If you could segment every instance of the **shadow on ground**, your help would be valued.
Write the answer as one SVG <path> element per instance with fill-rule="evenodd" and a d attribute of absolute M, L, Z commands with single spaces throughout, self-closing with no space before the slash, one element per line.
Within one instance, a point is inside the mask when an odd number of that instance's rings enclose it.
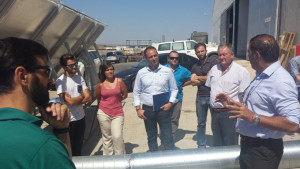
<path fill-rule="evenodd" d="M 137 145 L 139 144 L 133 144 L 128 142 L 126 143 L 125 144 L 125 148 L 126 154 L 132 154 L 133 153 L 133 149 L 139 146 Z"/>
<path fill-rule="evenodd" d="M 207 141 L 206 146 L 212 147 L 213 145 L 213 136 L 211 135 L 206 135 L 206 137 Z M 198 137 L 196 134 L 193 136 L 193 140 L 197 141 Z"/>
<path fill-rule="evenodd" d="M 177 129 L 176 133 L 175 134 L 175 138 L 174 143 L 175 143 L 181 140 L 185 137 L 186 134 L 192 134 L 197 132 L 193 131 L 180 129 Z"/>

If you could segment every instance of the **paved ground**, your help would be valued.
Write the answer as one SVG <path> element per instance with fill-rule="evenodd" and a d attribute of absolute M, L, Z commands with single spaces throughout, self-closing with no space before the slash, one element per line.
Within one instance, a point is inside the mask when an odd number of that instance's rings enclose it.
<path fill-rule="evenodd" d="M 197 119 L 195 111 L 196 110 L 195 103 L 197 88 L 198 87 L 188 86 L 184 88 L 183 106 L 180 119 L 179 128 L 176 134 L 175 146 L 181 149 L 188 149 L 197 147 L 196 140 L 196 133 Z M 136 112 L 132 104 L 133 98 L 131 93 L 129 93 L 128 98 L 124 102 L 125 121 L 124 130 L 124 138 L 126 150 L 126 154 L 144 152 L 148 151 L 147 138 L 144 125 L 143 120 L 137 117 Z M 102 144 L 101 133 L 99 130 L 98 123 L 95 114 L 96 110 L 96 106 L 91 108 L 86 112 L 88 121 L 87 124 L 87 128 L 86 137 L 90 138 L 86 141 L 84 146 L 83 155 L 98 155 L 102 154 Z M 206 133 L 207 137 L 207 141 L 208 147 L 212 145 L 211 119 L 210 113 L 208 115 Z M 244 66 L 248 69 L 253 79 L 255 72 L 251 67 L 248 61 L 240 60 L 236 60 L 236 62 Z M 284 137 L 284 140 L 299 140 L 300 138 L 299 132 L 295 134 L 289 134 Z M 159 146 L 160 145 L 160 141 L 158 137 Z M 54 97 L 55 93 L 51 96 Z M 92 125 L 93 129 L 91 130 Z"/>

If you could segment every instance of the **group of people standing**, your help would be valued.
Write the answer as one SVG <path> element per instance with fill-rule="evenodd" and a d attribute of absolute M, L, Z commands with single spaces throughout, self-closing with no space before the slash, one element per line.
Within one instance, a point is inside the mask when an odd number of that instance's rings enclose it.
<path fill-rule="evenodd" d="M 206 48 L 205 44 L 200 43 L 195 46 L 195 52 L 200 61 L 194 65 L 190 72 L 178 64 L 178 52 L 172 51 L 168 58 L 169 64 L 165 66 L 159 64 L 158 52 L 152 46 L 145 48 L 144 55 L 149 65 L 140 70 L 137 75 L 133 92 L 133 105 L 135 106 L 138 117 L 144 120 L 148 141 L 149 151 L 156 151 L 158 150 L 157 141 L 158 134 L 157 123 L 160 129 L 160 137 L 162 144 L 166 150 L 170 150 L 174 149 L 174 133 L 178 127 L 178 120 L 180 116 L 182 101 L 182 87 L 191 84 L 198 87 L 196 102 L 196 112 L 198 120 L 197 132 L 198 138 L 197 143 L 199 148 L 206 148 L 206 134 L 205 136 L 207 112 L 210 108 L 212 122 L 211 125 L 213 136 L 213 146 L 219 146 L 234 145 L 238 144 L 238 134 L 241 138 L 240 167 L 244 169 L 249 168 L 277 168 L 281 159 L 283 152 L 283 143 L 282 138 L 286 132 L 297 132 L 299 128 L 299 120 L 298 91 L 295 82 L 288 72 L 281 66 L 278 60 L 279 56 L 279 46 L 273 36 L 265 34 L 261 34 L 254 37 L 250 40 L 248 48 L 248 55 L 252 68 L 257 71 L 255 77 L 250 83 L 250 74 L 246 69 L 233 61 L 234 56 L 233 47 L 229 44 L 223 44 L 218 46 L 218 61 L 206 56 Z M 169 100 L 158 110 L 153 109 L 154 103 L 153 95 L 170 91 Z"/>
<path fill-rule="evenodd" d="M 123 137 L 124 113 L 122 107 L 121 101 L 127 98 L 127 91 L 125 83 L 120 79 L 114 77 L 114 68 L 112 64 L 108 63 L 106 64 L 102 64 L 99 69 L 99 77 L 100 81 L 96 88 L 96 97 L 99 102 L 99 107 L 97 115 L 101 130 L 103 142 L 103 155 L 123 154 L 125 153 L 125 149 Z M 92 100 L 84 80 L 80 75 L 76 74 L 78 66 L 74 56 L 70 54 L 63 54 L 60 59 L 60 63 L 65 72 L 56 81 L 57 89 L 57 93 L 62 100 L 62 102 L 67 104 L 71 113 L 70 132 L 69 130 L 71 144 L 72 156 L 80 156 L 81 154 L 83 144 L 85 127 L 85 113 L 82 105 Z"/>
<path fill-rule="evenodd" d="M 248 55 L 252 68 L 257 71 L 255 77 L 250 83 L 250 76 L 247 70 L 233 61 L 234 53 L 231 44 L 219 45 L 218 50 L 218 62 L 206 56 L 206 44 L 197 44 L 194 49 L 200 61 L 192 67 L 191 72 L 178 64 L 179 53 L 172 51 L 168 58 L 169 64 L 164 66 L 159 64 L 159 58 L 156 49 L 151 46 L 146 48 L 144 52 L 148 65 L 140 70 L 137 75 L 133 92 L 133 104 L 139 118 L 143 119 L 147 133 L 149 150 L 158 151 L 157 139 L 158 135 L 157 122 L 160 129 L 160 138 L 165 149 L 170 150 L 175 149 L 174 142 L 175 132 L 178 126 L 182 103 L 182 87 L 190 84 L 198 87 L 196 103 L 196 113 L 198 118 L 197 139 L 198 147 L 206 147 L 205 127 L 207 112 L 209 108 L 212 118 L 213 146 L 233 145 L 238 143 L 238 133 L 241 138 L 240 165 L 241 169 L 252 168 L 278 168 L 283 152 L 283 143 L 282 138 L 286 132 L 297 132 L 299 128 L 298 90 L 293 78 L 279 63 L 279 46 L 273 36 L 265 34 L 254 36 L 250 41 L 248 47 Z M 48 61 L 48 50 L 35 41 L 10 37 L 0 40 L 0 134 L 4 136 L 1 140 L 1 148 L 0 163 L 3 168 L 18 168 L 26 166 L 28 168 L 76 168 L 69 157 L 81 155 L 85 126 L 83 105 L 92 99 L 83 78 L 76 74 L 77 63 L 73 55 L 67 54 L 61 56 L 60 63 L 65 72 L 56 81 L 58 94 L 66 105 L 59 103 L 49 103 L 48 84 L 53 83 L 51 67 L 47 65 Z M 114 77 L 114 67 L 110 64 L 101 64 L 99 76 L 100 81 L 97 86 L 96 97 L 100 103 L 97 115 L 100 124 L 103 137 L 104 155 L 125 154 L 123 136 L 124 114 L 121 101 L 127 98 L 126 86 L 122 80 Z M 169 93 L 167 101 L 162 104 L 158 110 L 154 109 L 154 96 L 162 93 Z M 55 136 L 39 128 L 43 119 L 52 126 Z M 42 120 L 32 115 L 31 115 L 36 105 L 39 109 Z M 294 73 L 293 76 L 297 82 L 299 74 Z"/>

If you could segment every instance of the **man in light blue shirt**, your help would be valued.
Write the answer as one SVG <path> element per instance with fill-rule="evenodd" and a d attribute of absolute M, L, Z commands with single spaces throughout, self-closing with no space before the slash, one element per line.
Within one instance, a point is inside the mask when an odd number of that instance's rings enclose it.
<path fill-rule="evenodd" d="M 294 79 L 298 89 L 298 102 L 300 102 L 300 55 L 298 56 L 297 56 L 290 60 L 289 65 L 289 71 L 291 75 Z"/>
<path fill-rule="evenodd" d="M 297 97 L 297 90 L 296 85 L 293 79 L 285 69 L 280 64 L 278 60 L 279 54 L 279 47 L 273 36 L 265 34 L 261 34 L 256 36 L 250 40 L 248 50 L 248 55 L 252 68 L 257 71 L 256 76 L 244 93 L 241 103 L 234 101 L 228 96 L 223 93 L 217 95 L 216 102 L 220 102 L 229 109 L 229 112 L 235 114 L 229 118 L 238 118 L 236 127 L 236 131 L 241 134 L 240 166 L 242 169 L 247 168 L 278 168 L 283 152 L 283 143 L 282 138 L 285 134 L 285 132 L 297 132 L 299 127 L 299 109 Z"/>
<path fill-rule="evenodd" d="M 174 104 L 170 110 L 171 116 L 172 132 L 173 138 L 175 141 L 175 133 L 178 128 L 180 115 L 181 111 L 183 94 L 183 87 L 191 84 L 190 77 L 191 79 L 191 72 L 187 69 L 179 64 L 179 56 L 178 52 L 174 51 L 172 51 L 169 53 L 168 60 L 169 63 L 166 65 L 165 66 L 170 68 L 174 74 L 178 90 L 177 98 L 177 102 Z"/>
<path fill-rule="evenodd" d="M 160 137 L 161 141 L 164 146 L 166 150 L 170 150 L 174 149 L 174 140 L 173 142 L 171 123 L 170 114 L 169 110 L 176 101 L 176 97 L 178 91 L 175 78 L 171 70 L 164 66 L 159 64 L 159 59 L 157 51 L 153 46 L 149 46 L 144 50 L 145 58 L 149 64 L 140 70 L 139 70 L 137 74 L 133 91 L 133 105 L 136 109 L 138 117 L 144 120 L 146 130 L 148 138 L 148 145 L 150 151 L 158 151 L 157 138 L 157 124 L 158 122 L 161 132 Z M 170 88 L 170 95 L 169 102 L 160 107 L 160 110 L 154 112 L 153 105 L 153 95 L 169 92 Z M 142 110 L 140 105 L 142 104 Z"/>

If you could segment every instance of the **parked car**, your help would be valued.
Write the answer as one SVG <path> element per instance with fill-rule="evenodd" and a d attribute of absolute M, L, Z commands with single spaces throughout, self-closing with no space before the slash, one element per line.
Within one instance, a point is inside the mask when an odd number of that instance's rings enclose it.
<path fill-rule="evenodd" d="M 179 41 L 162 42 L 158 43 L 152 43 L 152 47 L 153 46 L 157 49 L 158 53 L 158 54 L 163 53 L 168 53 L 174 50 L 180 53 L 185 53 L 196 58 L 197 58 L 196 53 L 195 55 L 194 47 L 197 43 L 196 41 L 192 40 L 183 40 Z M 206 44 L 207 54 L 208 57 L 212 57 L 217 58 L 218 54 L 217 53 L 217 46 L 210 43 L 208 44 Z"/>
<path fill-rule="evenodd" d="M 89 56 L 93 59 L 95 67 L 95 71 L 97 75 L 99 72 L 99 67 L 102 62 L 102 61 L 99 57 L 98 51 L 94 50 L 88 50 Z M 84 77 L 85 73 L 85 67 L 83 63 L 84 62 L 78 61 L 78 68 L 82 76 Z M 84 53 L 83 51 L 82 55 Z"/>
<path fill-rule="evenodd" d="M 127 62 L 127 56 L 123 54 L 124 53 L 117 51 L 113 51 L 115 52 L 107 52 L 105 60 L 108 62 L 113 62 L 118 63 L 123 62 Z"/>
<path fill-rule="evenodd" d="M 122 78 L 126 85 L 128 91 L 133 91 L 135 80 L 136 76 L 138 71 L 147 65 L 148 65 L 148 62 L 144 59 L 142 60 L 134 66 L 115 73 L 115 77 L 117 77 Z M 183 53 L 179 53 L 179 64 L 184 67 L 186 67 L 190 71 L 193 65 L 193 64 L 199 62 L 197 61 L 199 60 L 194 57 Z M 163 65 L 168 64 L 167 57 L 169 54 L 170 53 L 166 53 L 162 54 L 159 54 L 159 63 Z"/>

